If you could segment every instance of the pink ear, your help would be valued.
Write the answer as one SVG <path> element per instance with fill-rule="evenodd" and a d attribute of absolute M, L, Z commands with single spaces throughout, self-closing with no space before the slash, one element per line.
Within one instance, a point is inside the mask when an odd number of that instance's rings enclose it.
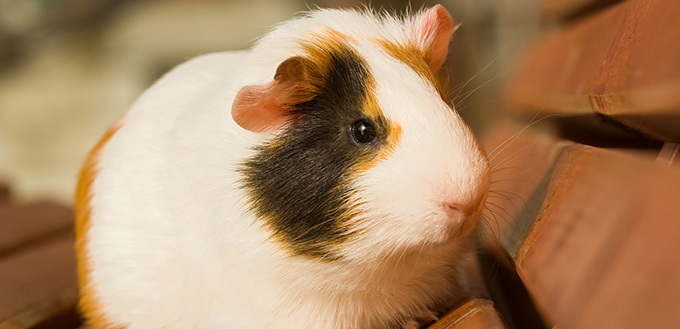
<path fill-rule="evenodd" d="M 277 129 L 289 119 L 288 115 L 289 107 L 293 104 L 300 103 L 312 95 L 313 89 L 309 80 L 309 62 L 301 57 L 291 57 L 280 64 L 272 81 L 266 84 L 245 86 L 238 92 L 232 105 L 232 118 L 238 125 L 247 130 L 255 132 L 262 132 Z"/>
<path fill-rule="evenodd" d="M 416 25 L 414 32 L 414 38 L 420 44 L 425 55 L 431 70 L 435 72 L 439 69 L 444 62 L 447 56 L 450 39 L 456 28 L 453 19 L 447 10 L 442 5 L 438 4 L 428 10 Z"/>

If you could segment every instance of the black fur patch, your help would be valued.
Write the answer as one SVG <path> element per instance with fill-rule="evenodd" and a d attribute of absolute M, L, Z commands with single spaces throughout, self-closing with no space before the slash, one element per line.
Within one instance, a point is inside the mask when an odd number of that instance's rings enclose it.
<path fill-rule="evenodd" d="M 342 223 L 353 216 L 349 198 L 353 192 L 351 179 L 352 167 L 375 158 L 388 132 L 385 118 L 370 118 L 378 127 L 378 143 L 370 145 L 357 145 L 350 136 L 349 127 L 359 118 L 369 118 L 362 109 L 368 98 L 372 79 L 364 62 L 354 51 L 345 46 L 328 54 L 330 59 L 327 73 L 318 92 L 311 100 L 292 106 L 291 121 L 287 129 L 271 141 L 257 147 L 257 154 L 242 165 L 243 187 L 247 190 L 252 211 L 272 229 L 274 237 L 285 243 L 296 254 L 329 260 L 338 259 L 339 255 L 333 252 L 333 247 L 347 237 L 348 233 Z"/>

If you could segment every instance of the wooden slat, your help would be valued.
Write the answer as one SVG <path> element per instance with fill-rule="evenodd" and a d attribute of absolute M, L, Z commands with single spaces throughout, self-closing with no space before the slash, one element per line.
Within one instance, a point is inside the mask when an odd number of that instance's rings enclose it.
<path fill-rule="evenodd" d="M 10 197 L 9 193 L 9 189 L 7 185 L 0 183 L 0 205 L 5 204 L 9 202 L 9 197 Z"/>
<path fill-rule="evenodd" d="M 6 204 L 0 207 L 0 251 L 0 257 L 14 249 L 49 236 L 70 231 L 72 228 L 74 217 L 72 210 L 49 202 L 41 202 L 22 206 L 11 204 Z"/>
<path fill-rule="evenodd" d="M 680 263 L 674 252 L 680 248 L 680 205 L 677 201 L 680 190 L 680 171 L 653 165 L 651 159 L 643 159 L 626 154 L 583 146 L 571 146 L 561 156 L 542 201 L 527 205 L 538 209 L 536 219 L 514 258 L 517 271 L 549 323 L 557 323 L 560 328 L 663 328 L 680 327 L 680 315 L 675 308 L 680 304 Z"/>
<path fill-rule="evenodd" d="M 528 231 L 533 221 L 532 209 L 525 208 L 525 204 L 533 198 L 540 198 L 540 194 L 536 195 L 537 191 L 545 190 L 551 172 L 557 159 L 565 147 L 574 143 L 557 139 L 546 133 L 542 133 L 532 127 L 515 124 L 507 121 L 503 121 L 490 129 L 491 133 L 484 139 L 483 143 L 490 157 L 492 170 L 490 192 L 481 228 L 484 232 L 484 239 L 487 248 L 493 249 L 500 246 L 500 237 L 519 235 L 520 242 Z M 528 218 L 524 226 L 514 222 L 520 218 Z M 512 233 L 507 231 L 513 229 Z"/>
<path fill-rule="evenodd" d="M 660 165 L 665 166 L 677 165 L 680 161 L 680 143 L 667 142 L 663 146 L 656 159 L 656 163 Z"/>
<path fill-rule="evenodd" d="M 495 309 L 492 301 L 485 299 L 471 299 L 451 312 L 434 324 L 429 327 L 429 329 L 504 329 L 506 328 L 501 318 Z"/>
<path fill-rule="evenodd" d="M 597 14 L 557 30 L 538 40 L 519 64 L 515 75 L 508 84 L 506 101 L 514 113 L 533 117 L 537 112 L 545 114 L 555 113 L 565 116 L 600 115 L 616 125 L 625 126 L 651 138 L 667 141 L 680 141 L 680 60 L 680 42 L 678 38 L 680 34 L 680 1 L 668 0 L 628 0 L 608 8 Z"/>
<path fill-rule="evenodd" d="M 72 329 L 81 325 L 80 317 L 76 309 L 76 305 L 78 298 L 78 287 L 74 285 L 46 298 L 40 300 L 14 315 L 0 322 L 0 329 Z"/>
<path fill-rule="evenodd" d="M 77 296 L 73 293 L 76 286 L 76 263 L 73 245 L 74 241 L 72 234 L 64 234 L 18 250 L 0 259 L 0 328 L 30 328 L 59 314 L 73 309 Z M 29 326 L 22 326 L 28 322 Z"/>
<path fill-rule="evenodd" d="M 514 137 L 522 127 L 502 126 L 494 128 L 484 144 L 493 155 L 492 149 L 504 149 L 491 163 L 498 167 L 492 175 L 492 189 L 504 193 L 506 197 L 490 197 L 499 219 L 487 226 L 493 229 L 492 237 L 500 238 L 502 245 L 489 238 L 486 245 L 497 257 L 512 256 L 517 270 L 540 310 L 547 325 L 557 324 L 561 328 L 643 328 L 680 326 L 680 315 L 668 308 L 680 305 L 680 263 L 674 253 L 680 246 L 680 204 L 676 201 L 680 193 L 680 171 L 677 166 L 667 166 L 667 161 L 655 159 L 652 153 L 610 151 L 557 140 L 529 129 Z M 666 160 L 667 154 L 675 154 L 675 145 L 669 144 L 659 157 Z M 502 144 L 510 138 L 514 142 Z"/>
<path fill-rule="evenodd" d="M 508 254 L 516 254 L 522 242 L 529 232 L 537 215 L 537 208 L 529 206 L 543 199 L 558 159 L 564 150 L 575 143 L 554 138 L 540 123 L 533 125 L 521 125 L 504 120 L 489 129 L 490 133 L 483 139 L 483 144 L 490 156 L 492 169 L 491 180 L 491 189 L 481 227 L 481 257 L 484 277 L 497 307 L 502 313 L 509 326 L 514 328 L 541 329 L 546 328 L 523 284 L 517 275 Z"/>
<path fill-rule="evenodd" d="M 581 15 L 586 15 L 606 6 L 622 0 L 544 0 L 540 3 L 542 15 L 547 18 L 553 20 L 570 18 Z"/>

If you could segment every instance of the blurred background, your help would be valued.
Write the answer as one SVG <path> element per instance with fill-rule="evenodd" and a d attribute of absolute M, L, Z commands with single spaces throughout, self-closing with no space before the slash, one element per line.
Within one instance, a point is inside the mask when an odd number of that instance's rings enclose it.
<path fill-rule="evenodd" d="M 250 48 L 256 38 L 269 30 L 275 24 L 313 7 L 362 7 L 366 2 L 349 0 L 187 0 L 142 1 L 110 0 L 0 0 L 0 183 L 9 185 L 12 199 L 18 202 L 31 202 L 37 199 L 48 199 L 67 204 L 71 203 L 77 172 L 87 153 L 110 123 L 126 111 L 140 93 L 170 68 L 194 56 L 210 52 Z M 488 124 L 498 116 L 499 87 L 506 78 L 517 53 L 538 29 L 537 0 L 442 0 L 443 4 L 462 25 L 454 36 L 447 63 L 455 106 L 479 135 L 483 135 Z M 436 4 L 434 1 L 389 1 L 370 1 L 370 6 L 400 13 L 410 6 L 415 9 Z"/>

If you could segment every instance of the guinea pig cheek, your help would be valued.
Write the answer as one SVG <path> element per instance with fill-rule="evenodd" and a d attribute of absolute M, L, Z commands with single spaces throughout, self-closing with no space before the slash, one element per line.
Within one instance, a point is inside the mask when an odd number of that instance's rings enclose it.
<path fill-rule="evenodd" d="M 429 199 L 418 197 L 425 194 L 425 186 L 416 186 L 409 184 L 413 181 L 408 177 L 411 173 L 403 168 L 398 158 L 399 150 L 383 153 L 370 162 L 370 168 L 364 171 L 356 172 L 353 178 L 355 205 L 357 205 L 357 215 L 344 224 L 348 230 L 360 233 L 353 235 L 358 238 L 348 241 L 351 245 L 347 249 L 351 251 L 361 250 L 373 254 L 381 254 L 395 252 L 402 250 L 420 250 L 424 244 L 440 243 L 444 241 L 448 235 L 449 228 L 444 227 L 438 213 L 431 209 Z"/>
<path fill-rule="evenodd" d="M 367 169 L 354 179 L 357 184 L 357 196 L 364 214 L 350 227 L 364 228 L 365 234 L 378 242 L 376 248 L 406 249 L 413 248 L 420 248 L 424 245 L 436 245 L 454 242 L 459 238 L 469 235 L 475 229 L 483 204 L 484 194 L 477 194 L 468 186 L 476 182 L 446 174 L 449 171 L 432 164 L 438 161 L 423 159 L 420 152 L 414 151 L 413 146 L 402 141 L 391 149 L 378 155 L 376 159 L 366 164 Z M 464 193 L 455 191 L 469 191 L 472 193 Z M 452 187 L 458 187 L 453 192 Z M 437 176 L 436 172 L 443 173 Z"/>

